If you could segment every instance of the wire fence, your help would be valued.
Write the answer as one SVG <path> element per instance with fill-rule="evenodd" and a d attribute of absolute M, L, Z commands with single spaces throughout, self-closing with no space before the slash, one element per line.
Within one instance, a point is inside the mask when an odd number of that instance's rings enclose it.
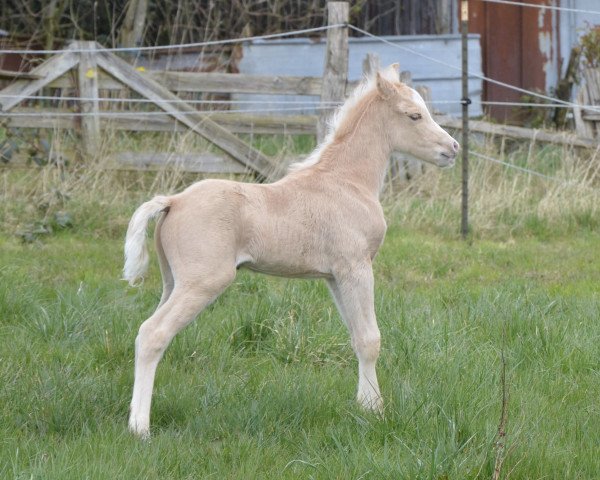
<path fill-rule="evenodd" d="M 596 11 L 581 9 L 565 7 L 561 7 L 552 5 L 538 4 L 534 4 L 509 0 L 481 0 L 487 3 L 503 4 L 507 5 L 530 8 L 535 8 L 543 10 L 561 11 L 568 12 L 580 13 L 596 15 L 600 15 L 600 11 Z"/>
<path fill-rule="evenodd" d="M 0 94 L 0 98 L 13 99 L 17 98 L 28 101 L 81 102 L 97 101 L 108 103 L 147 104 L 156 104 L 154 100 L 142 98 L 108 97 L 88 97 L 53 95 L 20 95 Z M 256 100 L 245 100 L 237 99 L 233 100 L 183 99 L 172 100 L 164 99 L 161 103 L 176 104 L 215 105 L 252 105 L 259 102 Z M 285 105 L 294 105 L 314 109 L 334 109 L 341 106 L 341 102 L 314 100 L 274 100 L 268 100 L 268 104 Z M 479 101 L 481 105 L 536 108 L 562 108 L 573 109 L 572 105 L 556 103 L 511 102 L 493 101 Z M 432 100 L 427 102 L 432 105 L 461 105 L 461 100 Z M 588 105 L 574 104 L 579 108 L 593 110 L 600 107 L 596 105 Z M 95 115 L 95 112 L 88 112 L 84 115 Z M 0 112 L 0 115 L 11 115 L 5 112 Z M 285 107 L 282 111 L 286 111 Z"/>
<path fill-rule="evenodd" d="M 352 24 L 340 23 L 338 24 L 266 35 L 243 37 L 232 39 L 158 46 L 138 47 L 96 48 L 95 52 L 138 52 L 183 50 L 193 48 L 237 44 L 316 33 L 338 28 L 348 28 L 367 37 L 450 69 L 462 71 L 462 67 L 439 59 L 373 34 Z M 600 112 L 600 107 L 595 105 L 582 105 L 559 99 L 494 79 L 478 73 L 469 71 L 469 76 L 546 101 L 548 103 L 482 101 L 481 105 L 486 105 L 539 108 L 581 108 L 594 112 Z M 338 102 L 303 101 L 293 100 L 285 101 L 275 100 L 268 102 L 281 106 L 272 108 L 226 109 L 216 109 L 178 113 L 187 114 L 268 113 L 280 112 L 303 111 L 307 108 L 318 110 L 334 109 L 340 106 Z M 111 103 L 146 104 L 157 104 L 153 100 L 138 98 L 95 98 L 41 95 L 0 95 L 0 98 L 19 98 L 32 101 L 55 101 L 84 102 L 95 101 Z M 552 181 L 562 181 L 557 178 L 476 152 L 470 152 L 477 158 Z M 201 105 L 241 105 L 258 103 L 251 100 L 186 100 L 182 99 L 174 100 L 165 99 L 158 103 L 181 103 Z M 575 12 L 600 15 L 600 12 L 562 7 L 530 4 L 507 0 L 482 0 L 486 2 L 524 7 L 546 8 L 553 10 Z M 130 116 L 136 112 L 94 111 L 90 112 L 52 112 L 52 117 L 79 117 L 90 116 L 109 117 Z M 67 52 L 78 53 L 89 52 L 91 49 L 68 49 L 45 50 L 3 49 L 0 54 L 12 54 L 33 55 L 56 54 Z M 0 117 L 36 117 L 43 116 L 42 112 L 0 112 Z M 170 116 L 172 114 L 163 111 L 145 111 L 143 115 Z M 440 104 L 461 104 L 461 99 L 446 101 L 431 101 L 431 105 Z"/>
<path fill-rule="evenodd" d="M 245 43 L 255 41 L 274 39 L 327 31 L 328 30 L 338 28 L 346 28 L 348 24 L 335 24 L 325 26 L 271 34 L 256 36 L 250 36 L 233 39 L 218 40 L 201 42 L 154 46 L 134 47 L 94 48 L 94 52 L 131 53 L 171 50 L 180 50 L 203 47 L 228 45 Z M 67 52 L 76 53 L 82 53 L 89 52 L 91 49 L 86 49 L 66 48 L 68 49 L 42 50 L 12 49 L 0 50 L 0 54 L 44 55 L 49 54 L 58 54 Z"/>
<path fill-rule="evenodd" d="M 110 111 L 88 112 L 50 112 L 46 114 L 39 112 L 26 112 L 4 113 L 0 112 L 0 117 L 41 117 L 45 116 L 50 117 L 87 117 L 91 116 L 100 117 L 130 117 L 137 114 L 142 114 L 145 116 L 161 116 L 170 117 L 174 114 L 164 111 Z M 213 114 L 261 113 L 286 112 L 297 111 L 295 112 L 305 111 L 305 107 L 290 107 L 286 108 L 266 108 L 244 109 L 232 109 L 193 111 L 178 111 L 177 115 L 204 115 L 209 116 Z M 331 106 L 317 106 L 313 107 L 319 110 L 327 110 L 334 109 L 337 107 Z M 140 117 L 140 121 L 144 120 Z"/>
<path fill-rule="evenodd" d="M 573 102 L 562 100 L 530 90 L 526 89 L 482 75 L 476 72 L 468 71 L 469 76 L 515 91 L 534 97 L 539 98 L 544 100 L 573 108 L 580 108 L 581 106 Z M 374 39 L 393 47 L 407 52 L 451 69 L 463 72 L 461 67 L 438 59 L 422 53 L 408 47 L 400 45 L 381 37 L 371 34 L 368 32 L 352 25 L 347 25 L 352 29 Z M 592 105 L 589 110 L 600 113 L 600 107 Z"/>
<path fill-rule="evenodd" d="M 101 97 L 46 96 L 40 95 L 41 96 L 32 95 L 28 96 L 16 95 L 4 95 L 0 94 L 0 98 L 21 98 L 31 100 L 43 100 L 81 102 L 96 101 L 114 103 L 135 103 L 139 104 L 148 103 L 157 103 L 153 100 L 144 98 Z M 231 100 L 221 99 L 217 100 L 195 99 L 180 99 L 174 100 L 164 99 L 163 103 L 178 104 L 184 103 L 189 104 L 205 104 L 209 105 L 216 104 L 252 104 L 257 103 L 256 100 Z M 287 105 L 300 105 L 339 106 L 341 102 L 335 102 L 311 100 L 269 100 L 269 103 Z"/>
<path fill-rule="evenodd" d="M 457 71 L 462 71 L 462 67 L 444 61 L 402 45 L 393 42 L 385 38 L 372 34 L 365 30 L 350 24 L 343 23 L 325 26 L 266 35 L 202 42 L 171 45 L 140 47 L 131 48 L 127 47 L 107 48 L 94 49 L 95 52 L 135 52 L 165 50 L 173 50 L 204 46 L 211 46 L 232 44 L 301 35 L 325 31 L 337 28 L 349 28 L 363 35 L 400 50 Z M 548 108 L 548 105 L 561 105 L 566 108 L 583 108 L 600 114 L 600 106 L 592 105 L 581 105 L 526 89 L 482 75 L 476 72 L 469 71 L 468 75 L 474 78 L 525 94 L 529 96 L 541 99 L 552 103 L 548 104 L 531 103 L 527 105 L 533 108 Z M 89 52 L 89 49 L 28 50 L 9 49 L 7 50 L 0 50 L 0 54 L 54 54 L 67 52 L 78 53 Z M 506 0 L 483 0 L 494 3 L 508 3 L 518 5 L 535 6 L 531 4 L 524 4 L 520 2 L 510 2 Z M 498 102 L 493 105 L 520 106 L 513 102 Z M 595 13 L 577 9 L 568 9 L 570 10 L 585 13 Z M 460 104 L 460 99 L 455 101 Z"/>
<path fill-rule="evenodd" d="M 551 181 L 564 183 L 564 181 L 555 177 L 553 177 L 531 169 L 517 165 L 486 155 L 473 151 L 469 151 L 470 155 L 483 160 L 493 163 L 505 166 L 512 169 L 531 175 Z"/>

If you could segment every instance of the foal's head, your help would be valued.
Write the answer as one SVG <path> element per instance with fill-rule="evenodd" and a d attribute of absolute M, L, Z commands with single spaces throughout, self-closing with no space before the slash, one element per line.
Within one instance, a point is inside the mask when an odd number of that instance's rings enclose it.
<path fill-rule="evenodd" d="M 398 64 L 394 64 L 383 71 L 377 73 L 376 82 L 378 94 L 384 105 L 385 124 L 393 149 L 410 154 L 424 161 L 435 164 L 440 167 L 449 167 L 453 165 L 460 145 L 433 120 L 420 94 L 415 90 L 399 81 Z"/>

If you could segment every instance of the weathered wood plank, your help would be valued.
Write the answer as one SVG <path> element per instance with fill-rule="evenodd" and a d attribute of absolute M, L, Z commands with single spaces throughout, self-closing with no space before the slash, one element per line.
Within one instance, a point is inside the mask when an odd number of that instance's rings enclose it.
<path fill-rule="evenodd" d="M 145 152 L 120 152 L 108 158 L 108 165 L 120 168 L 128 168 L 136 170 L 150 170 L 171 169 L 194 173 L 229 173 L 242 174 L 251 172 L 235 161 L 209 152 L 195 154 L 191 153 Z"/>
<path fill-rule="evenodd" d="M 99 111 L 98 90 L 98 76 L 94 50 L 97 43 L 91 41 L 74 43 L 76 49 L 81 50 L 90 50 L 79 52 L 78 78 L 79 94 L 82 100 L 79 102 L 80 110 L 84 115 L 81 118 L 81 137 L 83 150 L 87 156 L 93 157 L 98 154 L 100 143 L 100 124 L 98 115 Z"/>
<path fill-rule="evenodd" d="M 11 84 L 0 91 L 0 111 L 8 111 L 19 103 L 26 97 L 31 95 L 65 73 L 77 64 L 79 57 L 74 53 L 67 50 L 65 52 L 55 55 L 41 64 L 30 72 L 30 74 L 41 77 L 37 79 L 20 79 Z"/>
<path fill-rule="evenodd" d="M 583 118 L 584 113 L 582 109 L 579 105 L 587 105 L 590 101 L 587 89 L 585 88 L 580 88 L 576 97 L 576 104 L 578 105 L 573 108 L 574 121 L 577 134 L 582 138 L 587 138 L 591 139 L 594 138 L 595 133 L 594 124 Z"/>
<path fill-rule="evenodd" d="M 207 116 L 215 122 L 233 132 L 238 133 L 273 134 L 316 134 L 316 115 L 263 115 L 198 112 L 202 116 Z M 135 112 L 119 112 L 112 113 L 102 112 L 99 116 L 101 129 L 112 128 L 116 130 L 135 131 L 156 131 L 163 132 L 167 131 L 180 132 L 189 131 L 188 127 L 181 124 L 169 116 L 158 116 L 151 113 Z M 7 126 L 20 128 L 75 129 L 78 125 L 78 116 L 63 116 L 72 112 L 65 109 L 46 111 L 33 108 L 20 108 L 13 111 L 16 116 L 6 117 Z M 24 113 L 29 116 L 17 116 Z"/>
<path fill-rule="evenodd" d="M 587 93 L 587 98 L 585 104 L 595 105 L 600 106 L 600 68 L 585 68 L 582 75 L 584 80 L 581 90 L 585 90 Z M 596 138 L 600 138 L 600 125 L 598 125 L 593 122 L 588 121 L 587 118 L 591 112 L 582 111 L 582 119 L 586 126 L 585 130 L 587 135 Z"/>
<path fill-rule="evenodd" d="M 0 69 L 0 78 L 11 78 L 27 80 L 35 80 L 43 78 L 42 76 L 33 74 L 29 72 L 23 72 L 8 70 Z"/>
<path fill-rule="evenodd" d="M 227 174 L 246 174 L 251 173 L 237 162 L 229 158 L 209 152 L 184 154 L 171 152 L 120 152 L 103 159 L 102 167 L 108 169 L 144 171 L 174 170 L 188 173 Z M 19 152 L 11 158 L 10 162 L 0 161 L 0 169 L 42 168 L 31 161 L 28 154 Z M 61 153 L 61 157 L 70 159 L 74 158 L 74 151 L 67 154 Z"/>
<path fill-rule="evenodd" d="M 583 71 L 584 84 L 584 88 L 587 89 L 590 102 L 593 105 L 600 105 L 600 68 L 585 68 Z"/>
<path fill-rule="evenodd" d="M 321 95 L 322 79 L 318 77 L 276 76 L 263 76 L 243 74 L 219 73 L 187 72 L 152 71 L 140 72 L 172 91 L 196 93 L 200 92 L 223 93 L 248 93 L 288 95 Z M 122 84 L 109 76 L 101 75 L 99 79 L 99 89 L 118 90 L 123 88 Z M 49 86 L 59 88 L 67 88 L 74 87 L 72 79 L 64 76 L 53 81 Z"/>
<path fill-rule="evenodd" d="M 321 97 L 321 102 L 341 102 L 345 99 L 348 73 L 348 28 L 335 28 L 327 31 L 327 41 Z M 345 2 L 336 2 L 332 1 L 327 3 L 328 13 L 328 26 L 349 22 L 349 4 Z M 328 122 L 333 113 L 331 110 L 325 109 L 320 112 L 317 127 L 317 140 L 320 144 L 325 138 L 328 127 Z"/>
<path fill-rule="evenodd" d="M 104 72 L 100 71 L 98 74 L 98 83 L 99 89 L 114 90 L 123 90 L 123 84 Z M 72 76 L 62 76 L 55 79 L 47 85 L 51 88 L 69 89 L 73 89 L 77 88 L 77 80 Z"/>
<path fill-rule="evenodd" d="M 248 75 L 244 74 L 216 73 L 170 72 L 151 72 L 152 78 L 170 90 L 174 91 L 226 93 L 256 93 L 302 95 L 321 95 L 322 79 L 317 77 L 267 76 Z"/>
<path fill-rule="evenodd" d="M 184 103 L 170 103 L 180 99 L 161 85 L 137 71 L 126 62 L 112 54 L 102 52 L 97 54 L 97 62 L 102 68 L 129 87 L 143 96 L 153 101 L 160 108 L 165 111 L 197 133 L 217 146 L 244 165 L 253 169 L 266 179 L 273 170 L 270 160 L 260 152 L 247 144 L 230 132 L 205 116 L 200 115 L 194 108 Z"/>
<path fill-rule="evenodd" d="M 238 133 L 293 134 L 316 134 L 317 115 L 281 115 L 265 116 L 246 114 L 215 114 L 210 117 L 219 124 Z"/>
<path fill-rule="evenodd" d="M 18 128 L 65 129 L 78 129 L 77 116 L 67 117 L 61 115 L 68 111 L 64 110 L 42 111 L 38 109 L 30 108 L 18 108 L 10 112 L 15 115 L 3 117 L 3 121 L 6 122 L 6 126 L 10 128 Z M 26 114 L 23 116 L 18 116 L 21 114 Z M 35 114 L 34 117 L 29 115 Z"/>
<path fill-rule="evenodd" d="M 589 113 L 586 111 L 584 111 L 582 116 L 583 120 L 585 120 L 591 122 L 600 122 L 600 113 Z"/>

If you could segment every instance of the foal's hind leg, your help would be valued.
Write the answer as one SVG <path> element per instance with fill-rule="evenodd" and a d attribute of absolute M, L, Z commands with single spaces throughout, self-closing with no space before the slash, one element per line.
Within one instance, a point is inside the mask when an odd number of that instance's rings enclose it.
<path fill-rule="evenodd" d="M 163 214 L 156 223 L 155 232 L 155 245 L 161 273 L 163 285 L 162 295 L 159 303 L 159 307 L 165 303 L 173 291 L 174 285 L 174 280 L 171 268 L 165 254 L 162 242 L 161 229 L 165 217 Z"/>
<path fill-rule="evenodd" d="M 328 280 L 328 286 L 340 313 L 350 332 L 352 345 L 359 361 L 359 372 L 357 400 L 365 408 L 381 412 L 383 406 L 376 374 L 376 362 L 378 358 L 380 349 L 380 333 L 377 325 L 374 307 L 374 284 L 372 268 L 370 263 L 365 262 L 335 274 L 334 280 Z"/>
<path fill-rule="evenodd" d="M 210 277 L 210 282 L 189 282 L 177 284 L 169 297 L 164 304 L 160 306 L 152 316 L 141 325 L 136 341 L 135 368 L 135 379 L 129 419 L 129 427 L 132 432 L 144 437 L 149 436 L 149 423 L 151 399 L 156 368 L 166 348 L 174 336 L 189 323 L 229 285 L 235 277 L 234 266 Z"/>

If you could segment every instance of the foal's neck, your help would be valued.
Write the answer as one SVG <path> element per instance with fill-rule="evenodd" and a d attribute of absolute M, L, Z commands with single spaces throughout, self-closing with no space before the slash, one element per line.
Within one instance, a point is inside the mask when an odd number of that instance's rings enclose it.
<path fill-rule="evenodd" d="M 361 186 L 378 198 L 382 189 L 388 162 L 392 152 L 385 124 L 385 116 L 378 113 L 380 107 L 378 98 L 372 97 L 359 106 L 353 114 L 340 125 L 334 134 L 333 139 L 324 149 L 319 162 L 324 170 L 330 171 L 341 179 Z"/>

